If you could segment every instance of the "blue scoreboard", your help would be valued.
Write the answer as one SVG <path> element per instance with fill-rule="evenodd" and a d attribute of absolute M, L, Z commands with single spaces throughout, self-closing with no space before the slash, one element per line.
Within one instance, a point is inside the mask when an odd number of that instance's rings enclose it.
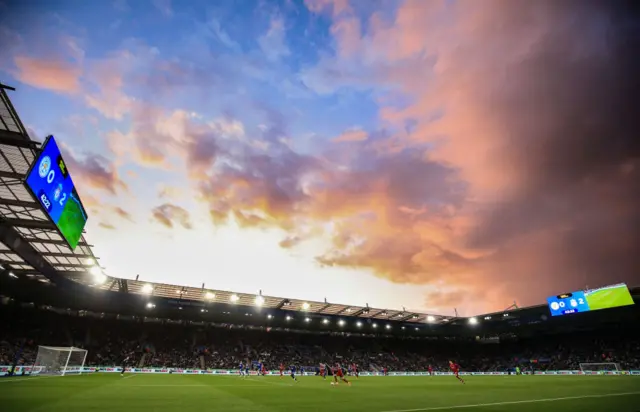
<path fill-rule="evenodd" d="M 580 291 L 558 295 L 547 298 L 548 306 L 552 316 L 557 316 L 624 306 L 633 305 L 634 300 L 625 284 L 616 284 L 595 289 Z"/>
<path fill-rule="evenodd" d="M 43 210 L 56 227 L 62 237 L 67 243 L 71 250 L 75 249 L 80 239 L 87 220 L 87 215 L 54 137 L 50 135 L 43 144 L 39 155 L 34 161 L 25 179 L 25 185 L 36 201 L 40 203 Z"/>
<path fill-rule="evenodd" d="M 547 298 L 549 308 L 552 316 L 556 316 L 581 312 L 585 312 L 590 310 L 586 300 L 585 293 L 581 291 L 564 294 Z"/>

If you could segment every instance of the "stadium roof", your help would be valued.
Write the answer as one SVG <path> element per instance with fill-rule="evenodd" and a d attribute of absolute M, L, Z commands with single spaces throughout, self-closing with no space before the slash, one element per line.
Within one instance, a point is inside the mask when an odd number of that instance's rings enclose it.
<path fill-rule="evenodd" d="M 27 242 L 62 275 L 67 275 L 73 278 L 86 274 L 88 267 L 96 259 L 83 236 L 74 252 L 70 249 L 41 209 L 40 205 L 33 199 L 24 186 L 23 181 L 30 166 L 34 160 L 39 143 L 31 140 L 23 124 L 17 114 L 6 92 L 13 89 L 0 83 L 0 219 L 3 224 L 10 226 L 19 232 L 20 236 Z M 24 260 L 7 245 L 0 243 L 0 265 L 15 274 L 36 278 L 43 282 L 49 282 L 48 278 Z"/>

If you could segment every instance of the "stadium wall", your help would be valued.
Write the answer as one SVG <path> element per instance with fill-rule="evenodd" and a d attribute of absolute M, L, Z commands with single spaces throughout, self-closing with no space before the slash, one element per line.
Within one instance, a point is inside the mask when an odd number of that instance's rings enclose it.
<path fill-rule="evenodd" d="M 219 369 L 211 370 L 191 369 L 169 368 L 126 368 L 125 373 L 156 374 L 177 374 L 200 375 L 239 375 L 238 370 L 223 370 Z M 534 375 L 544 375 L 551 376 L 564 375 L 588 376 L 595 375 L 627 375 L 640 376 L 640 370 L 622 371 L 590 371 L 568 370 L 561 370 L 557 371 L 536 371 Z M 117 367 L 72 367 L 65 372 L 68 374 L 81 373 L 121 373 L 123 368 Z M 17 366 L 14 375 L 35 375 L 39 374 L 42 368 L 38 367 L 24 366 Z M 499 376 L 510 375 L 506 372 L 461 372 L 460 375 L 467 376 Z M 428 371 L 419 371 L 417 372 L 389 372 L 387 376 L 429 376 Z M 0 376 L 7 376 L 12 367 L 8 365 L 0 365 Z M 361 372 L 359 376 L 386 376 L 381 372 Z M 452 372 L 434 372 L 434 376 L 453 376 Z M 280 376 L 280 371 L 268 371 L 267 376 Z M 316 372 L 305 372 L 303 376 L 315 376 Z M 250 371 L 250 375 L 255 376 L 259 374 L 255 371 Z"/>

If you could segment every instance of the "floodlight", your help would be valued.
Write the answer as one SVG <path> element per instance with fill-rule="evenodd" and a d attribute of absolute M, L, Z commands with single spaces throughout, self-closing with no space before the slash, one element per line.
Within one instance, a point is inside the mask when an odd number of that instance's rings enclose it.
<path fill-rule="evenodd" d="M 267 316 L 268 319 L 272 319 L 273 317 L 273 315 L 269 314 Z"/>
<path fill-rule="evenodd" d="M 362 324 L 359 320 L 356 324 L 357 327 L 361 327 L 362 325 Z"/>
<path fill-rule="evenodd" d="M 87 260 L 86 258 L 85 264 L 91 266 L 95 265 L 96 263 L 94 259 L 90 258 L 88 258 Z"/>
<path fill-rule="evenodd" d="M 306 302 L 304 302 L 302 306 L 303 310 L 308 310 L 310 308 L 310 304 Z"/>
<path fill-rule="evenodd" d="M 287 315 L 285 319 L 288 321 L 292 319 L 291 316 Z"/>
<path fill-rule="evenodd" d="M 386 329 L 391 329 L 391 325 L 387 324 L 386 327 Z"/>
<path fill-rule="evenodd" d="M 427 322 L 433 322 L 435 321 L 435 317 L 431 315 L 430 315 L 428 316 L 427 317 Z"/>
<path fill-rule="evenodd" d="M 328 319 L 324 319 L 323 322 L 324 324 L 328 324 L 329 322 L 329 320 Z"/>
<path fill-rule="evenodd" d="M 475 317 L 471 317 L 470 319 L 469 317 L 468 323 L 472 325 L 476 325 L 478 322 L 477 318 Z"/>
<path fill-rule="evenodd" d="M 103 284 L 107 281 L 107 277 L 103 274 L 99 274 L 95 276 L 94 277 L 95 283 L 98 284 Z"/>
<path fill-rule="evenodd" d="M 210 292 L 206 292 L 205 294 L 205 298 L 209 300 L 211 300 L 215 299 L 215 294 Z"/>
<path fill-rule="evenodd" d="M 310 322 L 312 320 L 308 317 L 306 318 L 305 319 L 306 322 Z"/>
<path fill-rule="evenodd" d="M 230 301 L 233 302 L 237 302 L 239 299 L 239 297 L 235 294 L 234 294 L 230 296 Z"/>
<path fill-rule="evenodd" d="M 149 294 L 153 292 L 153 286 L 149 284 L 145 284 L 141 289 L 142 293 Z"/>
<path fill-rule="evenodd" d="M 338 321 L 339 326 L 344 326 L 345 322 L 345 321 L 341 319 L 341 320 Z"/>
<path fill-rule="evenodd" d="M 89 270 L 92 275 L 96 276 L 100 274 L 101 274 L 102 271 L 100 267 L 96 266 L 94 266 L 89 269 L 91 270 Z"/>
<path fill-rule="evenodd" d="M 262 306 L 264 303 L 264 298 L 262 296 L 258 295 L 255 299 L 255 305 L 258 306 Z"/>
<path fill-rule="evenodd" d="M 17 274 L 16 276 L 11 270 L 10 272 L 9 270 L 8 275 L 13 278 L 18 278 Z"/>
<path fill-rule="evenodd" d="M 372 326 L 373 328 L 377 328 L 377 324 L 375 323 L 373 323 Z"/>
<path fill-rule="evenodd" d="M 153 303 L 149 302 L 148 302 L 146 306 L 149 309 L 155 308 L 155 305 Z"/>

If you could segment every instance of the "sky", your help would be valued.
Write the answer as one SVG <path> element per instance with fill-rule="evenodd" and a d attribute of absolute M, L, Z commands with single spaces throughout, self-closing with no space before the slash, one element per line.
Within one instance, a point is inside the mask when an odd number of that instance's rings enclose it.
<path fill-rule="evenodd" d="M 242 292 L 386 308 L 468 315 L 501 310 L 516 302 L 521 306 L 543 303 L 548 295 L 620 282 L 640 286 L 640 83 L 638 5 L 632 1 L 416 0 L 185 1 L 169 0 L 24 1 L 0 0 L 0 81 L 17 88 L 10 95 L 33 140 L 53 134 L 62 145 L 68 167 L 90 216 L 85 234 L 107 275 Z"/>

